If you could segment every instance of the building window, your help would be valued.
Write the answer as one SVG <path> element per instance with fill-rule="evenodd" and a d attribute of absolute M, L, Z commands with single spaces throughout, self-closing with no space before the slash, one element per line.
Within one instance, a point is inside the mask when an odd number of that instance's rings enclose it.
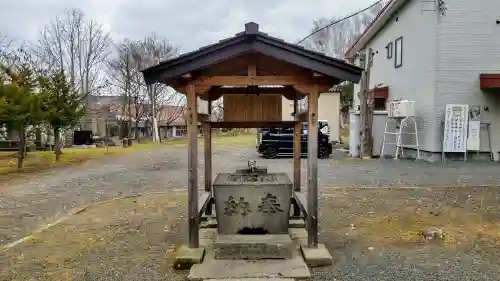
<path fill-rule="evenodd" d="M 393 42 L 389 42 L 386 47 L 387 59 L 392 59 L 393 55 Z"/>
<path fill-rule="evenodd" d="M 400 37 L 395 40 L 395 61 L 394 59 L 395 68 L 398 68 L 402 66 L 403 62 L 402 55 L 403 57 L 403 37 Z"/>
<path fill-rule="evenodd" d="M 366 57 L 364 53 L 362 53 L 361 55 L 360 53 L 359 60 L 359 67 L 363 69 L 367 68 L 366 67 Z"/>
<path fill-rule="evenodd" d="M 373 101 L 373 109 L 376 110 L 386 110 L 386 98 L 374 98 Z"/>

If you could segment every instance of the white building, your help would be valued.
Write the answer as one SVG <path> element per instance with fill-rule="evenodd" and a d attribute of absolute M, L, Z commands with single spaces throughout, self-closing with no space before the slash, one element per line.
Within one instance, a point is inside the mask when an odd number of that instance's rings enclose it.
<path fill-rule="evenodd" d="M 376 94 L 376 108 L 384 109 L 384 100 L 406 99 L 415 101 L 422 158 L 430 160 L 438 160 L 442 147 L 443 122 L 446 104 L 467 104 L 471 106 L 481 106 L 481 122 L 491 123 L 492 154 L 495 160 L 499 159 L 500 140 L 500 0 L 391 0 L 378 16 L 346 54 L 347 58 L 356 64 L 363 66 L 370 49 L 372 53 L 373 61 L 370 76 L 370 89 L 381 84 L 384 89 Z M 481 127 L 481 152 L 489 152 L 489 144 L 485 126 Z M 355 93 L 355 105 L 359 105 L 359 100 Z M 354 92 L 359 92 L 359 84 Z"/>
<path fill-rule="evenodd" d="M 330 137 L 331 142 L 340 142 L 340 92 L 327 92 L 325 93 L 321 93 L 318 100 L 318 120 L 324 120 L 328 121 Z M 295 119 L 292 114 L 294 110 L 294 102 L 283 97 L 282 98 L 282 121 L 291 121 Z"/>

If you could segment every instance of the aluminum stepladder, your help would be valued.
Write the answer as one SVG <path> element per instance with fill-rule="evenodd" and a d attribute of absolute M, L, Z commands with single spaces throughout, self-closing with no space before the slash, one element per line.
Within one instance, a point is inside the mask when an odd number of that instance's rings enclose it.
<path fill-rule="evenodd" d="M 420 159 L 420 154 L 418 132 L 417 123 L 414 117 L 409 116 L 402 118 L 388 118 L 385 124 L 383 141 L 381 150 L 380 154 L 383 158 L 384 156 L 385 145 L 389 144 L 396 145 L 396 150 L 394 159 L 399 159 L 399 151 L 404 158 L 404 148 L 416 148 L 417 152 L 417 156 L 416 159 Z M 415 140 L 415 144 L 408 144 L 402 142 L 407 139 L 402 136 L 405 135 L 414 135 Z M 390 135 L 396 137 L 396 143 L 388 143 L 385 138 Z M 395 131 L 388 131 L 388 127 L 394 122 Z M 411 128 L 412 132 L 405 131 L 404 128 Z"/>

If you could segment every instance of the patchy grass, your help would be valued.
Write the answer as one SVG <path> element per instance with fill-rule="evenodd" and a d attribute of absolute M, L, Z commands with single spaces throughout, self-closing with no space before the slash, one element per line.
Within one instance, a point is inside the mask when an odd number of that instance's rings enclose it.
<path fill-rule="evenodd" d="M 163 145 L 174 145 L 187 144 L 187 139 L 183 138 L 182 139 L 164 140 L 160 143 L 147 142 L 136 144 L 130 147 L 124 148 L 120 147 L 96 148 L 65 148 L 59 162 L 55 162 L 55 155 L 53 151 L 43 151 L 29 152 L 24 161 L 24 167 L 22 171 L 17 171 L 17 159 L 14 152 L 0 152 L 0 179 L 4 178 L 9 179 L 25 174 L 29 174 L 35 172 L 39 172 L 53 168 L 82 163 L 93 159 L 97 159 L 105 156 L 123 154 L 138 149 L 160 147 Z M 255 134 L 251 133 L 242 133 L 234 135 L 219 133 L 221 134 L 214 134 L 212 140 L 214 145 L 245 146 L 250 145 L 255 143 Z M 203 136 L 199 136 L 198 144 L 203 144 Z"/>
<path fill-rule="evenodd" d="M 24 161 L 24 167 L 22 171 L 17 171 L 17 159 L 14 152 L 0 152 L 0 176 L 13 176 L 27 173 L 38 172 L 52 168 L 81 163 L 92 159 L 96 159 L 104 156 L 121 154 L 141 148 L 145 148 L 157 145 L 153 143 L 146 143 L 142 144 L 134 144 L 133 146 L 125 148 L 120 147 L 96 148 L 65 148 L 59 162 L 55 162 L 55 156 L 54 151 L 44 151 L 28 152 Z"/>
<path fill-rule="evenodd" d="M 256 145 L 256 134 L 251 132 L 247 132 L 249 133 L 240 133 L 236 135 L 226 134 L 220 133 L 222 134 L 216 134 L 213 139 L 213 144 L 215 145 L 236 146 L 247 146 Z"/>
<path fill-rule="evenodd" d="M 338 230 L 331 229 L 339 235 L 346 235 L 360 243 L 377 247 L 393 246 L 414 247 L 429 243 L 421 236 L 422 232 L 432 228 L 441 228 L 444 232 L 444 240 L 436 243 L 440 248 L 454 249 L 466 247 L 470 247 L 475 244 L 500 246 L 500 230 L 497 225 L 500 218 L 500 191 L 496 188 L 484 188 L 462 187 L 460 188 L 432 188 L 400 189 L 396 188 L 374 189 L 331 189 L 325 192 L 323 200 L 326 206 L 321 209 L 322 217 L 327 221 L 327 225 L 338 225 Z"/>
<path fill-rule="evenodd" d="M 30 240 L 18 246 L 0 254 L 0 280 L 54 280 L 79 280 L 85 276 L 91 280 L 97 279 L 107 271 L 127 273 L 133 268 L 143 267 L 147 270 L 156 271 L 159 276 L 171 272 L 174 243 L 178 243 L 183 240 L 185 232 L 184 226 L 187 194 L 183 192 L 167 192 L 163 193 L 133 198 L 119 199 L 96 205 L 43 232 L 36 235 Z"/>
<path fill-rule="evenodd" d="M 255 145 L 256 141 L 256 134 L 251 132 L 239 133 L 219 133 L 212 133 L 212 145 L 237 146 L 246 146 Z M 169 145 L 176 144 L 188 144 L 188 138 L 178 138 L 180 139 L 162 140 L 162 143 Z M 198 139 L 198 144 L 203 145 L 204 143 L 204 136 L 199 134 Z"/>

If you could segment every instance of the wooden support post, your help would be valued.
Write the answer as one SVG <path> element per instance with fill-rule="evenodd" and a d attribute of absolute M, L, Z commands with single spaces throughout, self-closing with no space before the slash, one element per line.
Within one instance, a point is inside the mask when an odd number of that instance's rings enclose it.
<path fill-rule="evenodd" d="M 188 210 L 189 222 L 188 226 L 189 236 L 189 248 L 199 248 L 199 232 L 198 209 L 198 180 L 197 173 L 198 169 L 197 148 L 198 123 L 197 118 L 197 99 L 195 90 L 195 86 L 193 83 L 189 83 L 187 87 L 187 132 L 189 141 L 188 144 Z"/>
<path fill-rule="evenodd" d="M 302 124 L 299 120 L 298 109 L 298 102 L 296 98 L 294 100 L 294 118 L 297 123 L 295 123 L 293 133 L 293 184 L 295 192 L 301 192 L 301 134 Z M 295 203 L 293 206 L 293 216 L 300 216 L 300 208 Z"/>
<path fill-rule="evenodd" d="M 307 176 L 308 174 L 307 216 L 308 247 L 316 248 L 318 244 L 318 221 L 317 217 L 318 211 L 318 172 L 317 168 L 318 146 L 318 123 L 317 125 L 318 118 L 317 114 L 318 110 L 318 99 L 319 95 L 318 88 L 316 84 L 311 90 L 308 96 L 308 152 L 307 150 L 308 158 L 308 169 Z"/>
<path fill-rule="evenodd" d="M 208 122 L 203 123 L 204 144 L 204 148 L 205 176 L 205 192 L 212 193 L 212 151 L 211 124 Z M 205 211 L 206 215 L 212 215 L 212 205 L 213 204 L 209 203 Z M 207 102 L 208 108 L 208 117 L 210 122 L 211 114 L 211 101 L 210 98 Z"/>

